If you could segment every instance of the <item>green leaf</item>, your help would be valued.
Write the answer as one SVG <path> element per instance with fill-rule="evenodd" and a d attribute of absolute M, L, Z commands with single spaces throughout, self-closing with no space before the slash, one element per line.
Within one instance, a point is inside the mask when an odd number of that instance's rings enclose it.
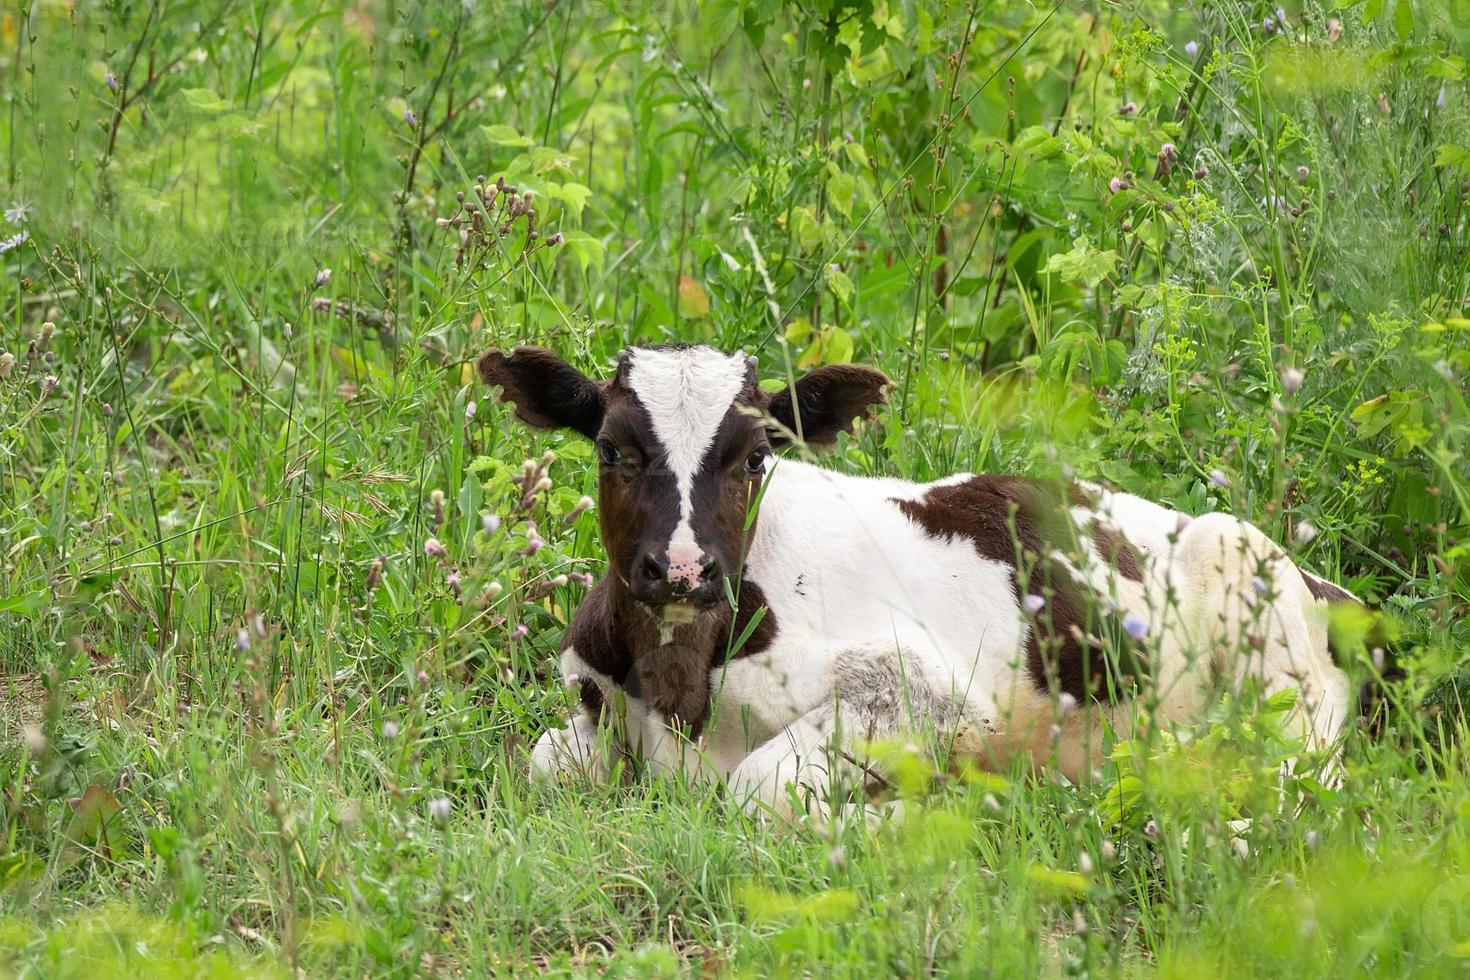
<path fill-rule="evenodd" d="M 0 598 L 0 613 L 18 613 L 24 615 L 32 615 L 43 608 L 47 597 L 47 590 L 42 589 L 29 592 L 20 593 Z"/>
<path fill-rule="evenodd" d="M 1393 13 L 1393 22 L 1395 30 L 1401 42 L 1408 43 L 1412 38 L 1414 27 L 1414 14 L 1411 0 L 1397 0 Z"/>
<path fill-rule="evenodd" d="M 529 147 L 533 145 L 533 141 L 529 137 L 523 136 L 511 126 L 502 124 L 480 126 L 481 132 L 488 142 L 494 145 L 518 147 Z"/>
<path fill-rule="evenodd" d="M 852 281 L 844 271 L 833 265 L 828 267 L 825 276 L 826 285 L 843 305 L 849 305 L 851 300 L 854 289 Z"/>
<path fill-rule="evenodd" d="M 855 177 L 844 172 L 838 171 L 830 176 L 827 182 L 828 197 L 832 207 L 845 217 L 850 217 L 858 186 Z"/>
<path fill-rule="evenodd" d="M 205 88 L 183 89 L 180 94 L 192 108 L 202 111 L 211 112 L 218 112 L 229 108 L 229 103 L 212 90 Z"/>
<path fill-rule="evenodd" d="M 717 46 L 726 42 L 734 33 L 741 22 L 743 13 L 743 4 L 738 0 L 707 0 L 699 5 L 700 24 L 706 40 L 711 44 Z"/>
<path fill-rule="evenodd" d="M 1462 170 L 1470 170 L 1470 151 L 1463 147 L 1451 144 L 1441 144 L 1438 149 L 1434 163 L 1435 167 L 1450 167 Z"/>
<path fill-rule="evenodd" d="M 1091 248 L 1088 240 L 1084 235 L 1074 239 L 1074 248 L 1068 252 L 1052 255 L 1044 268 L 1045 272 L 1057 275 L 1066 282 L 1084 283 L 1089 287 L 1094 287 L 1103 279 L 1113 273 L 1120 257 L 1114 250 L 1096 250 Z"/>
<path fill-rule="evenodd" d="M 559 185 L 548 185 L 548 195 L 565 203 L 569 211 L 576 216 L 580 217 L 584 208 L 592 193 L 591 189 L 582 184 L 574 182 L 569 182 Z"/>
<path fill-rule="evenodd" d="M 590 268 L 594 268 L 601 273 L 605 260 L 606 248 L 601 240 L 579 230 L 563 232 L 565 247 L 569 249 L 577 259 L 581 270 L 585 273 Z"/>

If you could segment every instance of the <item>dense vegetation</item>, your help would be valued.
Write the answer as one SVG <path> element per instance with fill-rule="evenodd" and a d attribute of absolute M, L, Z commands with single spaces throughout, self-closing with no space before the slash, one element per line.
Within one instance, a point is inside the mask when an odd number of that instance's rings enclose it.
<path fill-rule="evenodd" d="M 964 3 L 774 0 L 196 3 L 19 0 L 0 14 L 0 311 L 0 971 L 53 974 L 605 972 L 1341 974 L 1446 971 L 1470 950 L 1470 789 L 1463 744 L 1470 641 L 1470 119 L 1470 18 L 1463 3 Z M 1194 513 L 1226 508 L 1256 520 L 1302 562 L 1382 607 L 1396 638 L 1385 654 L 1355 643 L 1358 676 L 1398 670 L 1382 704 L 1347 736 L 1345 785 L 1292 784 L 1301 806 L 1280 805 L 1273 718 L 1222 711 L 1194 740 L 1119 753 L 1091 782 L 899 764 L 908 816 L 877 827 L 751 821 L 713 790 L 664 782 L 536 787 L 525 778 L 525 745 L 570 707 L 551 667 L 561 626 L 600 566 L 589 446 L 524 430 L 471 377 L 482 349 L 533 339 L 600 373 L 622 345 L 673 338 L 757 351 L 771 380 L 819 363 L 864 360 L 896 379 L 891 405 L 828 465 L 919 479 L 965 470 L 1087 475 Z M 1225 821 L 1250 814 L 1248 840 L 1233 840 Z"/>

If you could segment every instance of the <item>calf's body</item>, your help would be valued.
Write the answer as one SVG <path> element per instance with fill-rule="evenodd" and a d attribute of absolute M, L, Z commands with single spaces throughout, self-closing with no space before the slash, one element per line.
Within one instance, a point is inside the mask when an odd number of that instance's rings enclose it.
<path fill-rule="evenodd" d="M 837 784 L 862 777 L 861 746 L 870 740 L 936 731 L 957 751 L 998 767 L 1021 755 L 1076 776 L 1099 761 L 1103 722 L 1126 734 L 1144 717 L 1161 724 L 1194 724 L 1221 694 L 1255 681 L 1264 695 L 1294 687 L 1301 692 L 1295 716 L 1310 747 L 1330 746 L 1349 712 L 1349 685 L 1328 651 L 1325 605 L 1351 597 L 1302 571 L 1255 527 L 1222 513 L 1191 518 L 1141 499 L 1094 486 L 964 474 L 927 484 L 854 476 L 767 453 L 800 425 L 811 442 L 834 436 L 882 394 L 873 376 L 817 374 L 783 398 L 764 394 L 753 383 L 754 365 L 701 347 L 626 354 L 613 381 L 596 386 L 604 409 L 598 425 L 586 424 L 604 459 L 602 516 L 610 570 L 579 607 L 564 637 L 563 676 L 580 690 L 582 709 L 566 727 L 545 733 L 533 750 L 533 770 L 545 776 L 572 769 L 603 778 L 622 753 L 636 754 L 651 768 L 720 779 L 744 800 L 777 808 L 827 802 Z M 534 423 L 553 415 L 531 392 L 547 388 L 538 352 L 486 356 L 481 370 Z M 681 417 L 724 370 L 727 406 L 700 404 L 703 421 Z M 650 385 L 678 386 L 692 378 L 703 383 L 650 409 Z M 640 412 L 645 428 L 618 428 Z M 593 399 L 592 389 L 578 389 L 573 400 Z M 667 446 L 686 434 L 695 445 Z"/>

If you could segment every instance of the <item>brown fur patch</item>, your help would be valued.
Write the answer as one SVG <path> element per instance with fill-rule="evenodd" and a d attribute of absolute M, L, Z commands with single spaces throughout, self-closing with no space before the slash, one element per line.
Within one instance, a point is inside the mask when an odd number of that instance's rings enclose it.
<path fill-rule="evenodd" d="M 902 511 L 933 537 L 969 539 L 982 557 L 1011 567 L 1018 612 L 1023 581 L 1027 590 L 1048 599 L 1044 610 L 1028 620 L 1026 660 L 1028 674 L 1039 691 L 1059 690 L 1080 700 L 1106 698 L 1113 686 L 1108 685 L 1108 653 L 1101 645 L 1094 629 L 1105 614 L 1097 605 L 1087 586 L 1075 579 L 1066 567 L 1050 558 L 1051 551 L 1073 552 L 1076 536 L 1067 509 L 1072 497 L 1063 485 L 1008 476 L 978 476 L 964 482 L 933 489 L 919 502 L 895 501 Z M 1120 642 L 1130 649 L 1114 652 L 1120 662 L 1142 669 L 1142 648 L 1125 637 Z M 1110 545 L 1104 555 L 1123 553 Z"/>

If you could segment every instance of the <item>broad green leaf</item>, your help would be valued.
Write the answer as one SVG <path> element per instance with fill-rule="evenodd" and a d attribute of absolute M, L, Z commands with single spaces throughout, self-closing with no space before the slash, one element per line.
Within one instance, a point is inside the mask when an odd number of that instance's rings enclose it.
<path fill-rule="evenodd" d="M 212 90 L 205 88 L 183 89 L 180 94 L 192 108 L 202 111 L 213 112 L 222 111 L 229 108 L 229 103 Z"/>
<path fill-rule="evenodd" d="M 511 126 L 503 124 L 482 125 L 480 129 L 487 141 L 494 145 L 518 147 L 529 147 L 533 145 L 533 141 L 529 137 L 523 136 Z"/>

